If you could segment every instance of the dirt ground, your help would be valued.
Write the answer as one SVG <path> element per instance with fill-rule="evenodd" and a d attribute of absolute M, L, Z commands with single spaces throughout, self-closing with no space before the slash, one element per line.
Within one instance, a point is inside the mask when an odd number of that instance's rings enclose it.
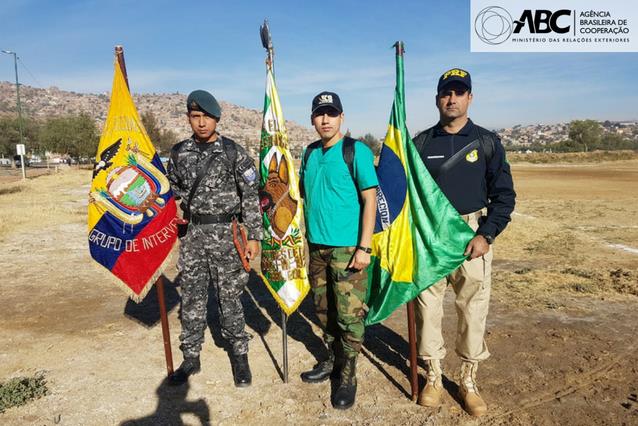
<path fill-rule="evenodd" d="M 399 309 L 390 319 L 367 330 L 365 347 L 359 363 L 357 404 L 348 412 L 330 408 L 331 383 L 309 385 L 302 383 L 298 375 L 313 364 L 321 341 L 309 298 L 288 321 L 289 383 L 282 383 L 280 313 L 260 281 L 252 279 L 243 298 L 249 331 L 254 335 L 249 352 L 254 386 L 243 390 L 233 387 L 229 361 L 218 333 L 214 299 L 210 304 L 210 328 L 202 354 L 203 371 L 186 386 L 172 389 L 165 384 L 166 369 L 154 290 L 142 305 L 134 305 L 89 256 L 86 240 L 86 203 L 90 171 L 68 170 L 22 182 L 0 178 L 0 284 L 4 305 L 0 319 L 0 380 L 45 372 L 50 394 L 21 407 L 12 408 L 0 415 L 0 424 L 67 425 L 299 424 L 443 425 L 510 424 L 623 425 L 638 424 L 638 225 L 636 187 L 638 180 L 638 160 L 589 164 L 513 164 L 513 172 L 519 201 L 510 227 L 496 240 L 492 298 L 486 338 L 493 356 L 481 365 L 478 375 L 480 389 L 489 406 L 489 414 L 479 420 L 466 415 L 456 398 L 459 362 L 454 352 L 455 315 L 451 290 L 447 295 L 445 327 L 448 355 L 444 363 L 446 396 L 440 409 L 426 409 L 410 402 L 407 360 L 408 349 L 405 308 Z M 166 273 L 172 348 L 176 367 L 182 359 L 178 347 L 178 290 L 173 284 L 175 255 Z"/>

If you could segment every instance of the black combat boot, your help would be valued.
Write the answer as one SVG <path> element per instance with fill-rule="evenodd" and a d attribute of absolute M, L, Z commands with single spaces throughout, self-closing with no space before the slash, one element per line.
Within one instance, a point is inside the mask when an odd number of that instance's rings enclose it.
<path fill-rule="evenodd" d="M 195 357 L 185 357 L 184 360 L 180 366 L 176 371 L 172 373 L 168 380 L 168 384 L 172 386 L 177 386 L 183 384 L 187 382 L 189 376 L 200 372 L 200 360 L 199 355 Z"/>
<path fill-rule="evenodd" d="M 247 354 L 243 354 L 239 355 L 231 355 L 231 363 L 234 381 L 236 387 L 247 387 L 251 385 L 252 380 L 252 376 L 249 365 L 248 360 Z"/>
<path fill-rule="evenodd" d="M 356 373 L 356 357 L 351 358 L 346 358 L 341 373 L 341 377 L 339 386 L 334 395 L 332 403 L 334 408 L 339 409 L 347 409 L 354 405 L 357 388 Z"/>
<path fill-rule="evenodd" d="M 331 351 L 327 359 L 319 362 L 310 370 L 302 373 L 301 376 L 302 381 L 306 383 L 317 383 L 322 382 L 328 379 L 331 375 L 333 371 L 335 364 L 335 357 L 334 352 Z"/>

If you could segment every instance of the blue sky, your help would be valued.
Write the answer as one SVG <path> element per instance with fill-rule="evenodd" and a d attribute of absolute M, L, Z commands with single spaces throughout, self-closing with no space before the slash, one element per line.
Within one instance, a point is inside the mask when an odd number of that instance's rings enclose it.
<path fill-rule="evenodd" d="M 368 132 L 382 137 L 387 125 L 394 89 L 394 57 L 391 45 L 400 38 L 406 45 L 405 67 L 408 126 L 412 132 L 433 125 L 439 117 L 433 102 L 437 77 L 448 68 L 457 66 L 470 70 L 474 84 L 474 102 L 469 113 L 475 122 L 494 129 L 517 124 L 552 123 L 587 118 L 621 120 L 638 119 L 638 53 L 470 53 L 470 1 L 324 1 L 319 2 L 253 1 L 72 1 L 3 0 L 0 6 L 0 48 L 17 51 L 26 68 L 19 62 L 21 82 L 38 87 L 56 86 L 64 90 L 99 93 L 110 91 L 114 44 L 123 44 L 132 91 L 145 93 L 188 92 L 200 88 L 209 90 L 219 99 L 261 110 L 265 80 L 264 53 L 257 30 L 265 17 L 269 19 L 275 47 L 276 78 L 286 118 L 309 126 L 310 99 L 323 89 L 339 92 L 346 112 L 346 125 L 356 136 Z M 0 81 L 14 81 L 12 57 L 0 54 Z"/>

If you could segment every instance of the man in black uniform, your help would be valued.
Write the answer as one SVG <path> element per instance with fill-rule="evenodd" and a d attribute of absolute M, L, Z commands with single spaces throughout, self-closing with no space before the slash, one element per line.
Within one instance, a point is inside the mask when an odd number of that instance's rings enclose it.
<path fill-rule="evenodd" d="M 443 297 L 448 284 L 455 290 L 458 325 L 456 351 L 461 359 L 460 396 L 468 413 L 477 417 L 487 412 L 487 406 L 478 392 L 476 381 L 477 363 L 490 357 L 484 338 L 491 284 L 492 243 L 508 224 L 515 202 L 515 194 L 509 165 L 505 159 L 505 151 L 497 135 L 473 123 L 468 117 L 468 109 L 473 99 L 470 73 L 456 68 L 443 73 L 438 82 L 436 104 L 440 114 L 439 123 L 416 136 L 413 141 L 426 167 L 452 205 L 477 234 L 469 243 L 464 253 L 469 257 L 458 269 L 420 294 L 417 300 L 417 335 L 419 356 L 426 362 L 427 384 L 419 396 L 418 404 L 436 408 L 440 403 L 443 389 L 441 362 L 446 354 L 441 329 Z"/>

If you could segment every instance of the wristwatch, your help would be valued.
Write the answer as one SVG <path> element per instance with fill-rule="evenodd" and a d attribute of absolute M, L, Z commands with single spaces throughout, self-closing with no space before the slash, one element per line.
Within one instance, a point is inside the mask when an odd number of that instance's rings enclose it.
<path fill-rule="evenodd" d="M 367 247 L 360 246 L 356 246 L 356 250 L 357 249 L 364 251 L 366 253 L 371 254 L 372 252 L 371 248 Z"/>
<path fill-rule="evenodd" d="M 482 235 L 484 237 L 488 244 L 493 244 L 494 240 L 494 236 L 486 234 L 479 234 Z"/>

